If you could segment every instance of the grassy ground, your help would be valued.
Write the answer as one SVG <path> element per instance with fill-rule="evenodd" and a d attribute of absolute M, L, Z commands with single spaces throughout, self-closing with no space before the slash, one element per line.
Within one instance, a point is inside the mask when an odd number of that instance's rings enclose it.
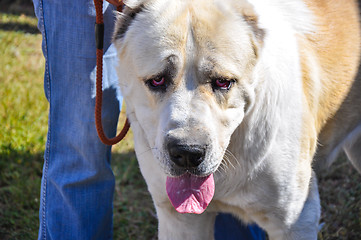
<path fill-rule="evenodd" d="M 336 240 L 352 240 L 361 239 L 361 177 L 346 159 L 346 156 L 342 156 L 333 164 L 331 168 L 319 175 L 319 188 L 321 200 L 322 212 L 322 216 L 321 223 L 325 223 L 319 235 L 319 239 Z"/>
<path fill-rule="evenodd" d="M 2 55 L 0 61 L 0 171 L 0 239 L 35 239 L 36 234 L 39 196 L 39 187 L 41 174 L 42 156 L 45 142 L 47 115 L 47 106 L 42 89 L 43 58 L 40 50 L 41 38 L 40 34 L 30 34 L 27 30 L 36 28 L 36 19 L 24 16 L 16 16 L 0 14 L 0 51 Z M 9 30 L 10 25 L 16 26 L 17 31 Z"/>
<path fill-rule="evenodd" d="M 25 15 L 0 13 L 0 51 L 3 55 L 0 59 L 0 212 L 0 239 L 36 239 L 38 226 L 38 218 L 39 192 L 46 132 L 47 128 L 47 117 L 48 105 L 43 93 L 43 67 L 44 63 L 41 51 L 41 36 L 36 30 L 36 18 Z M 113 148 L 113 156 L 112 165 L 116 179 L 116 192 L 114 202 L 114 231 L 115 239 L 155 239 L 157 223 L 153 206 L 145 184 L 140 174 L 134 153 L 131 134 L 125 141 Z M 342 157 L 326 174 L 322 175 L 319 180 L 323 211 L 322 220 L 325 224 L 319 236 L 321 240 L 352 239 L 361 239 L 361 178 Z"/>

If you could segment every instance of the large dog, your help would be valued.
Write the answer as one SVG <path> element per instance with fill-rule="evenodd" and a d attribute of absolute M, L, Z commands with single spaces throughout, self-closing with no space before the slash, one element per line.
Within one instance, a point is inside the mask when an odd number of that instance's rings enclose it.
<path fill-rule="evenodd" d="M 313 161 L 332 162 L 343 149 L 355 167 L 361 172 L 361 81 L 357 74 L 359 64 L 360 44 L 359 12 L 357 2 L 350 0 L 128 0 L 123 14 L 119 14 L 114 35 L 114 42 L 118 50 L 120 86 L 127 105 L 127 115 L 134 133 L 135 148 L 141 171 L 146 181 L 154 202 L 159 220 L 159 239 L 212 239 L 215 216 L 219 212 L 229 212 L 246 222 L 254 222 L 266 230 L 271 239 L 316 239 L 320 214 L 320 206 L 316 178 L 313 172 Z"/>

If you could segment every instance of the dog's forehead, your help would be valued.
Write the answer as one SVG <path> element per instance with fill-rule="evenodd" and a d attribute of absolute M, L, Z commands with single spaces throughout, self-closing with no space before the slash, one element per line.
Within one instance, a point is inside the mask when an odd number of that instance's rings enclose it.
<path fill-rule="evenodd" d="M 134 46 L 128 51 L 134 53 L 139 53 L 139 60 L 152 59 L 152 62 L 147 61 L 146 63 L 137 65 L 142 67 L 138 73 L 143 76 L 155 74 L 165 67 L 169 56 L 174 55 L 178 58 L 181 68 L 187 67 L 185 63 L 192 65 L 193 70 L 197 70 L 206 71 L 217 65 L 227 65 L 227 68 L 233 68 L 234 71 L 243 69 L 240 68 L 246 55 L 252 54 L 253 49 L 250 45 L 249 36 L 249 26 L 242 17 L 242 11 L 246 9 L 237 5 L 241 10 L 234 7 L 233 1 L 229 0 L 222 3 L 218 1 L 199 0 L 195 1 L 177 1 L 152 0 L 148 1 L 133 1 L 133 8 L 129 14 L 134 19 L 134 24 L 130 23 L 129 16 L 124 22 L 128 21 L 129 27 L 131 33 L 127 34 L 123 32 L 117 34 L 128 35 L 129 42 L 131 41 L 134 43 L 122 45 Z M 218 66 L 218 70 L 224 70 L 222 66 Z M 123 24 L 122 29 L 129 29 Z M 244 51 L 238 51 L 241 46 Z M 232 64 L 226 64 L 231 59 Z M 193 68 L 197 64 L 197 69 Z"/>
<path fill-rule="evenodd" d="M 251 14 L 253 8 L 249 5 L 245 6 L 241 4 L 233 4 L 236 2 L 245 2 L 241 0 L 235 1 L 230 0 L 224 1 L 208 1 L 210 0 L 183 1 L 155 0 L 153 1 L 146 2 L 145 8 L 148 8 L 149 20 L 154 22 L 149 24 L 163 29 L 168 36 L 175 36 L 176 38 L 171 40 L 182 39 L 184 40 L 186 36 L 192 35 L 194 37 L 198 44 L 202 44 L 202 47 L 211 47 L 209 42 L 223 36 L 228 37 L 233 34 L 238 35 L 242 34 L 237 28 L 237 33 L 231 30 L 235 26 L 245 21 L 241 18 L 246 14 Z"/>

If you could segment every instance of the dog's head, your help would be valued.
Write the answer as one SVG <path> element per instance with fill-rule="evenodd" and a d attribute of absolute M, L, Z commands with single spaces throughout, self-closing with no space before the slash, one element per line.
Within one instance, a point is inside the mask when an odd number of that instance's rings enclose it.
<path fill-rule="evenodd" d="M 209 1 L 205 0 L 187 1 L 148 0 L 150 1 L 126 1 L 128 6 L 118 18 L 115 30 L 114 41 L 117 47 L 120 60 L 119 70 L 121 75 L 120 84 L 126 101 L 131 120 L 138 121 L 144 132 L 153 154 L 168 175 L 179 176 L 187 172 L 197 176 L 207 176 L 216 171 L 222 160 L 232 134 L 242 121 L 245 114 L 252 104 L 253 91 L 252 86 L 252 74 L 262 42 L 263 31 L 257 27 L 257 20 L 250 5 L 241 1 Z"/>

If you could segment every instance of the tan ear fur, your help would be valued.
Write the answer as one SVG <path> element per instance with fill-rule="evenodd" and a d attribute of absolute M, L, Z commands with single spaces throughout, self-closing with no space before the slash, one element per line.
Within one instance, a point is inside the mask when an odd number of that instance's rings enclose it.
<path fill-rule="evenodd" d="M 244 1 L 239 1 L 235 3 L 236 5 L 235 7 L 242 16 L 246 22 L 250 27 L 252 31 L 252 39 L 254 50 L 257 57 L 259 54 L 260 49 L 263 45 L 264 38 L 266 34 L 265 30 L 259 26 L 259 22 L 258 15 L 255 11 L 254 6 L 247 1 L 248 0 L 242 0 Z"/>

